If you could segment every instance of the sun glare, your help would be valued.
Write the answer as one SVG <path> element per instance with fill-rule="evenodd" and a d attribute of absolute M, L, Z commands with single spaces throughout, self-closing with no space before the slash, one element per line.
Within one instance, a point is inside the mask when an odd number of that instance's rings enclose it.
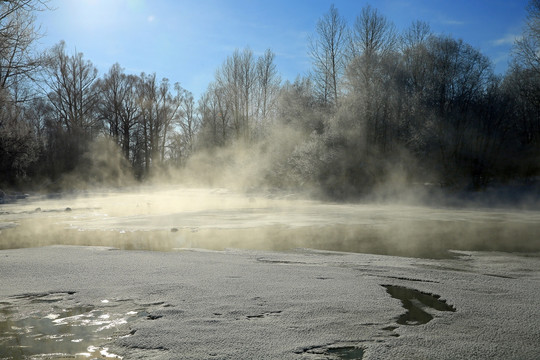
<path fill-rule="evenodd" d="M 76 21 L 77 25 L 87 31 L 110 31 L 121 26 L 125 26 L 128 19 L 134 15 L 142 12 L 144 7 L 144 2 L 140 0 L 121 1 L 117 0 L 80 0 L 78 1 L 70 1 L 69 6 L 71 7 L 70 12 L 74 15 L 72 20 Z"/>

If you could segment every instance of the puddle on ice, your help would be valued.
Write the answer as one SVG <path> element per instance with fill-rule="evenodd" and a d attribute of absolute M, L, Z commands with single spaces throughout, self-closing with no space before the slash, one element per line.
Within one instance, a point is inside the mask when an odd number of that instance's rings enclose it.
<path fill-rule="evenodd" d="M 3 302 L 0 308 L 0 359 L 19 359 L 23 358 L 40 359 L 117 359 L 121 357 L 109 352 L 105 345 L 118 338 L 132 335 L 128 323 L 144 315 L 144 312 L 128 311 L 119 311 L 119 309 L 109 308 L 100 309 L 93 306 L 75 306 L 66 308 L 55 305 L 43 307 L 44 303 L 36 305 L 33 299 L 46 297 L 30 295 L 25 297 L 17 297 L 18 301 L 14 303 Z"/>
<path fill-rule="evenodd" d="M 401 300 L 403 307 L 408 311 L 397 319 L 397 323 L 403 325 L 418 325 L 425 324 L 433 319 L 433 315 L 428 312 L 431 309 L 439 311 L 449 311 L 454 312 L 456 311 L 455 307 L 448 305 L 445 301 L 440 300 L 440 296 L 423 292 L 405 287 L 390 285 L 383 285 L 386 289 L 387 293 L 391 295 L 393 298 Z"/>
<path fill-rule="evenodd" d="M 315 346 L 303 349 L 296 353 L 304 355 L 304 358 L 309 359 L 314 358 L 312 359 L 355 360 L 362 360 L 364 353 L 364 349 L 355 345 L 342 343 L 335 343 L 335 344 L 319 346 Z"/>
<path fill-rule="evenodd" d="M 326 352 L 326 354 L 338 359 L 358 360 L 363 358 L 363 356 L 364 352 L 362 348 L 352 347 L 340 347 L 338 348 L 329 348 Z"/>

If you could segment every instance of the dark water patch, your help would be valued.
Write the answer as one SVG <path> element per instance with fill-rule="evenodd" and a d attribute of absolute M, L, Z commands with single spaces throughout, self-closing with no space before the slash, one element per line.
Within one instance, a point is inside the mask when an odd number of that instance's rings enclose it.
<path fill-rule="evenodd" d="M 349 347 L 344 347 L 330 348 L 326 351 L 326 355 L 327 354 L 334 357 L 338 359 L 362 359 L 363 357 L 364 352 L 362 348 L 352 347 L 353 346 Z"/>
<path fill-rule="evenodd" d="M 270 312 L 265 312 L 260 314 L 252 315 L 247 315 L 246 318 L 249 319 L 265 318 L 268 317 L 277 316 L 281 314 L 283 312 L 281 311 L 268 311 Z"/>
<path fill-rule="evenodd" d="M 357 360 L 362 360 L 364 353 L 364 348 L 353 345 L 348 345 L 351 343 L 342 343 L 338 342 L 333 344 L 328 345 L 316 346 L 307 347 L 294 352 L 298 354 L 311 355 L 318 359 L 322 358 L 327 359 L 333 359 L 338 360 L 342 359 Z"/>
<path fill-rule="evenodd" d="M 0 204 L 5 204 L 14 203 L 21 200 L 26 200 L 29 196 L 30 195 L 18 192 L 5 192 L 1 190 L 0 191 Z"/>
<path fill-rule="evenodd" d="M 106 345 L 112 341 L 133 335 L 135 331 L 131 329 L 129 324 L 145 315 L 144 311 L 129 311 L 125 309 L 114 307 L 99 307 L 91 305 L 75 305 L 65 306 L 61 304 L 72 303 L 69 299 L 61 297 L 70 293 L 27 294 L 12 297 L 13 301 L 9 303 L 1 302 L 8 305 L 0 307 L 0 359 L 104 359 L 121 358 L 116 355 L 108 352 Z M 52 295 L 60 297 L 57 301 L 41 301 Z"/>
<path fill-rule="evenodd" d="M 32 293 L 28 293 L 24 294 L 16 295 L 11 298 L 16 299 L 24 299 L 28 300 L 32 303 L 53 303 L 61 301 L 64 299 L 65 295 L 72 295 L 76 293 L 75 291 L 62 291 L 58 292 L 54 292 Z"/>
<path fill-rule="evenodd" d="M 153 310 L 152 313 L 143 313 L 146 315 L 146 319 L 149 320 L 156 320 L 164 317 L 169 318 L 177 318 L 183 316 L 185 313 L 185 311 L 180 309 L 175 309 L 173 305 L 166 304 L 161 307 L 163 308 Z"/>
<path fill-rule="evenodd" d="M 440 299 L 439 295 L 427 293 L 405 287 L 392 285 L 382 285 L 393 298 L 401 300 L 403 306 L 407 311 L 406 313 L 398 317 L 397 323 L 403 325 L 418 325 L 425 324 L 433 319 L 433 315 L 426 311 L 428 309 L 433 309 L 439 311 L 449 311 L 454 312 L 456 311 L 455 307 L 446 303 L 446 301 Z"/>
<path fill-rule="evenodd" d="M 166 303 L 163 301 L 155 301 L 157 302 L 153 302 L 144 304 L 146 306 L 156 306 L 163 305 Z"/>
<path fill-rule="evenodd" d="M 388 336 L 393 337 L 397 337 L 401 336 L 397 333 L 393 331 L 399 327 L 397 326 L 387 326 L 380 329 L 384 331 L 384 333 L 383 337 L 387 337 Z"/>

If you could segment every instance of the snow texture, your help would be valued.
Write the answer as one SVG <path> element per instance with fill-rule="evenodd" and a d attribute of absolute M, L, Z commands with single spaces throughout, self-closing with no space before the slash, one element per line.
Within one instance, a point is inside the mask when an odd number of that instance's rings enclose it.
<path fill-rule="evenodd" d="M 53 246 L 0 251 L 1 307 L 16 306 L 24 294 L 66 294 L 55 305 L 69 307 L 67 302 L 86 305 L 97 309 L 116 304 L 126 310 L 145 311 L 149 316 L 130 323 L 130 336 L 119 337 L 108 344 L 109 351 L 129 359 L 208 359 L 251 359 L 255 358 L 286 359 L 331 358 L 327 349 L 350 346 L 364 349 L 364 359 L 412 358 L 465 359 L 476 358 L 535 359 L 539 356 L 540 324 L 540 259 L 535 257 L 494 253 L 464 253 L 459 258 L 450 260 L 431 260 L 360 254 L 349 254 L 300 250 L 290 253 L 247 251 L 189 251 L 169 252 L 123 251 L 97 247 Z M 426 308 L 435 318 L 426 324 L 417 326 L 400 325 L 395 321 L 405 311 L 400 301 L 391 297 L 382 285 L 397 285 L 440 296 L 456 312 L 445 312 Z"/>

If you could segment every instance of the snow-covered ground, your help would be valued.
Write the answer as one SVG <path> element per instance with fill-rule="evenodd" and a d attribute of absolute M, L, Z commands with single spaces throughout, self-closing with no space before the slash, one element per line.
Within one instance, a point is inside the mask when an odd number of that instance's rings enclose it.
<path fill-rule="evenodd" d="M 540 238 L 539 212 L 489 209 L 466 210 L 404 206 L 318 203 L 285 196 L 244 196 L 223 190 L 171 189 L 133 193 L 106 193 L 83 197 L 37 198 L 0 207 L 0 315 L 0 358 L 104 358 L 118 356 L 128 359 L 468 359 L 536 359 L 540 357 Z"/>

